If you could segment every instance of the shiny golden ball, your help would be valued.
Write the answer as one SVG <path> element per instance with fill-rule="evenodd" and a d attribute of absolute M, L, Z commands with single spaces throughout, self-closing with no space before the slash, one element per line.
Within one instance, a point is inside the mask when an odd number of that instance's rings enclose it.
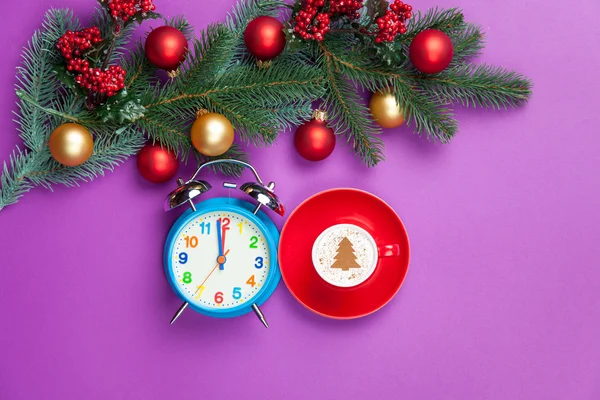
<path fill-rule="evenodd" d="M 72 167 L 80 165 L 87 161 L 91 156 L 93 152 L 94 142 L 91 134 L 86 128 L 81 125 L 73 123 L 65 123 L 56 128 L 51 134 L 49 142 L 49 149 L 54 159 L 60 163 L 66 166 Z"/>
<path fill-rule="evenodd" d="M 211 157 L 222 155 L 232 146 L 234 139 L 234 130 L 230 121 L 222 115 L 217 113 L 204 113 L 198 117 L 192 126 L 191 131 L 191 139 L 194 146 L 201 154 Z"/>
<path fill-rule="evenodd" d="M 405 122 L 404 111 L 397 103 L 394 94 L 387 92 L 375 92 L 370 101 L 370 111 L 375 122 L 384 128 L 394 128 L 400 126 Z"/>

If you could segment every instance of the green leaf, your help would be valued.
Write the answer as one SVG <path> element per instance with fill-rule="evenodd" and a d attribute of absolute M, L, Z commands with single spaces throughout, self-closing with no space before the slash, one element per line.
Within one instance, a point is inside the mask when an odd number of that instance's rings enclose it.
<path fill-rule="evenodd" d="M 163 18 L 161 14 L 151 11 L 143 13 L 139 12 L 135 14 L 132 20 L 128 21 L 126 25 L 130 23 L 130 21 L 134 21 L 138 23 L 140 25 L 146 20 L 152 20 L 161 19 Z"/>
<path fill-rule="evenodd" d="M 109 101 L 96 109 L 98 116 L 100 116 L 103 122 L 116 122 L 120 124 L 135 122 L 137 120 L 143 117 L 146 110 L 144 106 L 141 104 L 141 100 L 137 97 L 135 93 L 129 93 L 125 88 L 116 95 L 110 98 Z"/>
<path fill-rule="evenodd" d="M 72 90 L 76 92 L 81 96 L 85 96 L 86 94 L 82 87 L 76 82 L 74 75 L 67 70 L 65 66 L 60 64 L 56 64 L 53 68 L 53 71 L 57 78 L 63 85 Z"/>

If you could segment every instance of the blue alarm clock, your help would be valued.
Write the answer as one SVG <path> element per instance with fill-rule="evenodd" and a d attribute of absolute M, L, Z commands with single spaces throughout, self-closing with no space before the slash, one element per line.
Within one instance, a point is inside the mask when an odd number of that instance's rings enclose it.
<path fill-rule="evenodd" d="M 171 210 L 183 205 L 189 205 L 189 209 L 178 218 L 168 234 L 164 249 L 164 267 L 166 276 L 172 289 L 183 302 L 172 319 L 172 325 L 188 306 L 199 313 L 214 317 L 226 318 L 239 316 L 254 311 L 264 325 L 269 326 L 259 306 L 271 296 L 281 278 L 277 257 L 279 233 L 271 219 L 260 208 L 264 206 L 283 216 L 284 208 L 273 191 L 275 186 L 273 182 L 265 185 L 257 172 L 250 164 L 235 159 L 221 159 L 201 164 L 187 182 L 177 180 L 180 186 L 169 194 L 165 202 L 165 210 Z M 202 169 L 221 163 L 230 163 L 251 169 L 257 181 L 246 183 L 239 188 L 255 202 L 231 198 L 214 198 L 195 204 L 199 197 L 211 189 L 209 182 L 195 179 Z M 226 188 L 237 188 L 237 184 L 224 182 Z"/>

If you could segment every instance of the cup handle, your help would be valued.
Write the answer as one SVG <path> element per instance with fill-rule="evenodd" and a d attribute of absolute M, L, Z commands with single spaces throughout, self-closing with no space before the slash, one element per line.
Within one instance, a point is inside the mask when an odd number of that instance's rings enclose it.
<path fill-rule="evenodd" d="M 379 247 L 378 249 L 380 258 L 387 257 L 395 257 L 400 256 L 400 246 L 397 244 L 394 244 L 390 245 L 384 245 Z"/>

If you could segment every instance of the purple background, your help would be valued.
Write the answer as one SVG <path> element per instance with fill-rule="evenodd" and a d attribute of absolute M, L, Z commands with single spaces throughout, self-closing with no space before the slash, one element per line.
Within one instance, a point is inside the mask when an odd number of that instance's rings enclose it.
<path fill-rule="evenodd" d="M 431 6 L 458 6 L 488 34 L 483 61 L 516 69 L 535 80 L 534 96 L 529 106 L 515 111 L 458 110 L 462 130 L 450 145 L 431 144 L 403 128 L 384 132 L 388 161 L 373 169 L 365 169 L 341 142 L 329 160 L 312 165 L 296 156 L 289 133 L 284 133 L 274 148 L 252 151 L 252 160 L 266 179 L 278 181 L 278 193 L 290 210 L 316 191 L 336 187 L 357 187 L 378 194 L 395 208 L 407 226 L 412 246 L 411 268 L 403 288 L 388 306 L 370 317 L 352 321 L 327 320 L 302 309 L 282 283 L 263 308 L 272 326 L 266 331 L 253 315 L 231 320 L 212 320 L 189 311 L 172 327 L 167 322 L 180 304 L 163 277 L 161 259 L 163 240 L 175 215 L 162 213 L 161 204 L 172 185 L 155 186 L 141 180 L 132 161 L 81 189 L 32 190 L 20 203 L 0 211 L 0 399 L 164 399 L 168 398 L 329 399 L 600 399 L 600 265 L 598 254 L 600 212 L 598 78 L 600 29 L 598 0 L 582 0 L 574 7 L 561 0 L 429 0 L 412 4 L 423 11 Z M 7 1 L 2 7 L 0 83 L 0 158 L 5 160 L 19 140 L 13 120 L 15 71 L 21 50 L 49 7 L 72 7 L 85 19 L 93 8 L 92 0 Z M 159 11 L 168 16 L 184 13 L 198 29 L 225 17 L 234 1 L 157 0 Z"/>

